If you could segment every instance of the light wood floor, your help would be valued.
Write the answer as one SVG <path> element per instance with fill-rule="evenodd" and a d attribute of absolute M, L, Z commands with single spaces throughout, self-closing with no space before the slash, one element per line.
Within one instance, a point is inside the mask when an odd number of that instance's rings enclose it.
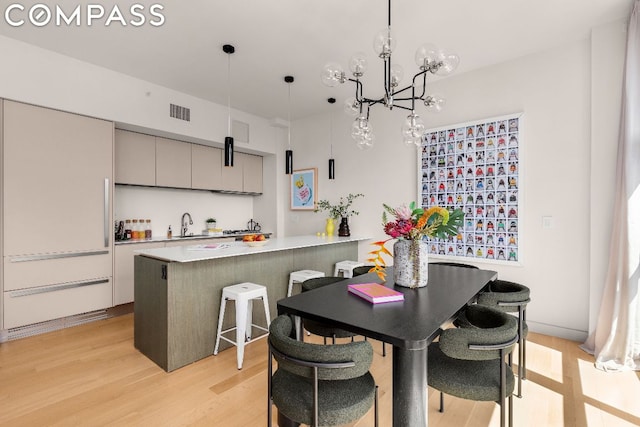
<path fill-rule="evenodd" d="M 266 425 L 267 350 L 264 338 L 247 346 L 243 370 L 237 371 L 234 348 L 168 374 L 133 348 L 133 314 L 0 344 L 0 426 L 228 426 L 249 427 Z M 592 357 L 581 351 L 576 342 L 530 333 L 527 351 L 529 379 L 523 385 L 523 399 L 514 399 L 515 426 L 550 426 L 603 427 L 640 425 L 640 373 L 608 374 L 595 369 Z M 466 401 L 446 396 L 444 415 L 437 412 L 438 393 L 429 389 L 429 426 L 495 426 L 499 424 L 497 404 Z M 381 357 L 381 343 L 373 342 L 376 354 L 372 371 L 380 388 L 380 418 L 382 426 L 391 426 L 391 354 Z M 373 426 L 373 415 L 371 410 L 367 416 L 351 426 Z"/>

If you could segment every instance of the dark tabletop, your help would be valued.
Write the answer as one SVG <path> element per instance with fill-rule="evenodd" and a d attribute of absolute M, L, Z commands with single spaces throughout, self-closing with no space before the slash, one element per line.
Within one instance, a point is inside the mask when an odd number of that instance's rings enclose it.
<path fill-rule="evenodd" d="M 354 283 L 382 282 L 374 272 L 352 278 L 308 292 L 280 300 L 277 304 L 279 314 L 293 314 L 301 317 L 333 324 L 338 327 L 409 350 L 425 348 L 438 335 L 440 326 L 449 320 L 489 282 L 497 277 L 497 273 L 493 271 L 431 264 L 429 268 L 428 284 L 425 288 L 413 289 L 390 285 L 393 280 L 392 267 L 387 267 L 387 281 L 385 285 L 403 293 L 405 301 L 377 304 L 373 304 L 347 291 L 347 284 Z"/>

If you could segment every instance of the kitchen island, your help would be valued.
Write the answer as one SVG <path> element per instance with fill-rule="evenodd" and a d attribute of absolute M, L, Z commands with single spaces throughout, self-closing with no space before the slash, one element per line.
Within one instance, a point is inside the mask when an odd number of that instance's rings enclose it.
<path fill-rule="evenodd" d="M 275 317 L 277 301 L 286 296 L 289 275 L 292 271 L 310 269 L 324 272 L 328 276 L 332 276 L 335 262 L 346 260 L 357 260 L 359 242 L 369 239 L 365 237 L 338 237 L 297 236 L 268 239 L 266 245 L 259 247 L 251 247 L 242 242 L 225 242 L 218 245 L 200 245 L 158 248 L 139 251 L 134 260 L 135 279 L 134 330 L 134 344 L 137 349 L 165 370 L 169 372 L 213 354 L 222 289 L 226 286 L 244 282 L 253 282 L 267 287 L 271 316 Z M 227 304 L 224 329 L 235 324 L 235 312 L 233 304 Z M 254 314 L 255 323 L 266 327 L 261 305 L 255 303 Z"/>

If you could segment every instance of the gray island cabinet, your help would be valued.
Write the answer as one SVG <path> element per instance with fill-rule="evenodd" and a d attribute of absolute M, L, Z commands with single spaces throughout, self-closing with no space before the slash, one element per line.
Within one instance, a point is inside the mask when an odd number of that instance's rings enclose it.
<path fill-rule="evenodd" d="M 219 248 L 199 245 L 150 249 L 137 252 L 134 261 L 134 344 L 137 349 L 165 370 L 169 372 L 213 354 L 222 290 L 226 286 L 244 282 L 251 282 L 266 286 L 272 319 L 277 314 L 276 302 L 286 296 L 290 271 L 310 269 L 324 272 L 328 276 L 332 275 L 335 263 L 344 260 L 358 260 L 358 242 L 368 239 L 360 237 L 335 237 L 297 236 L 269 239 L 263 247 L 251 247 L 241 242 L 221 243 Z M 233 304 L 227 304 L 225 328 L 232 326 L 235 322 L 235 312 Z M 265 327 L 261 304 L 254 304 L 254 322 Z"/>

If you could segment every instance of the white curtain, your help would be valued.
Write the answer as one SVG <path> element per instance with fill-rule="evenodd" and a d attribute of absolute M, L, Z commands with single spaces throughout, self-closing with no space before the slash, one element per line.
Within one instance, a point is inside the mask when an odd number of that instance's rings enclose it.
<path fill-rule="evenodd" d="M 618 147 L 614 213 L 609 264 L 601 306 L 595 331 L 581 347 L 596 356 L 596 367 L 607 371 L 640 370 L 640 297 L 637 292 L 640 278 L 640 82 L 640 0 L 635 0 L 628 28 L 625 67 L 623 83 L 622 110 Z"/>

